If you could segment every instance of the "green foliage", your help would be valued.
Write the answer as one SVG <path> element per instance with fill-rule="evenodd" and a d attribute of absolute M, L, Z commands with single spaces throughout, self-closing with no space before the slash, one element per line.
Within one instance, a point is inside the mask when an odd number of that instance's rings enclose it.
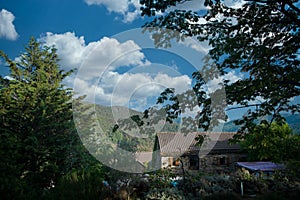
<path fill-rule="evenodd" d="M 119 147 L 123 149 L 131 152 L 152 151 L 153 149 L 155 138 L 155 134 L 151 135 L 152 134 L 146 135 L 145 134 L 146 138 L 138 138 L 127 133 L 125 131 L 132 132 L 132 129 L 137 128 L 137 133 L 144 133 L 148 131 L 141 128 L 145 123 L 141 120 L 144 120 L 143 113 L 138 112 L 134 110 L 129 109 L 130 117 L 127 119 L 121 119 L 116 122 L 113 115 L 113 110 L 117 110 L 121 113 L 128 109 L 128 108 L 117 106 L 119 107 L 109 107 L 98 105 L 94 105 L 97 117 L 97 120 L 103 131 L 105 136 L 109 138 L 111 142 L 118 145 Z M 177 132 L 179 125 L 174 123 L 170 124 L 171 123 L 166 123 L 161 131 L 166 132 Z M 138 123 L 143 123 L 140 127 Z"/>
<path fill-rule="evenodd" d="M 150 175 L 149 180 L 151 183 L 150 187 L 153 188 L 169 188 L 173 187 L 171 183 L 172 182 L 171 178 L 175 178 L 177 176 L 169 169 L 161 169 Z"/>
<path fill-rule="evenodd" d="M 286 165 L 289 170 L 290 175 L 299 180 L 300 180 L 300 162 L 299 158 L 298 160 L 294 160 L 292 159 L 288 161 L 287 160 Z"/>
<path fill-rule="evenodd" d="M 261 200 L 283 200 L 287 199 L 281 194 L 275 193 L 268 193 L 270 194 L 266 194 L 262 196 L 261 196 L 258 198 L 256 199 Z"/>
<path fill-rule="evenodd" d="M 0 153 L 1 161 L 0 165 L 1 173 L 0 177 L 1 187 L 1 193 L 5 194 L 4 198 L 37 198 L 44 194 L 46 190 L 52 187 L 57 181 L 60 176 L 67 172 L 67 169 L 72 168 L 70 160 L 73 160 L 73 147 L 80 144 L 74 126 L 72 119 L 72 107 L 71 103 L 72 93 L 71 89 L 66 88 L 62 83 L 63 79 L 73 71 L 65 72 L 59 69 L 56 49 L 43 46 L 32 37 L 25 51 L 16 61 L 9 59 L 2 51 L 0 55 L 8 63 L 10 70 L 10 80 L 0 78 Z"/>
<path fill-rule="evenodd" d="M 221 200 L 219 199 L 226 200 L 237 200 L 241 199 L 237 194 L 231 193 L 222 193 L 218 194 L 214 194 L 209 196 L 207 196 L 204 198 L 202 199 L 207 200 Z"/>
<path fill-rule="evenodd" d="M 145 197 L 145 199 L 149 200 L 154 199 L 154 200 L 158 199 L 163 200 L 182 200 L 186 199 L 183 193 L 180 191 L 174 188 L 170 188 L 160 189 L 157 188 L 150 190 Z"/>
<path fill-rule="evenodd" d="M 200 41 L 208 41 L 211 48 L 208 55 L 205 59 L 201 70 L 194 73 L 195 85 L 193 89 L 197 96 L 196 103 L 202 109 L 194 119 L 199 128 L 208 129 L 216 113 L 221 113 L 221 111 L 216 112 L 211 110 L 212 98 L 217 92 L 210 93 L 205 89 L 206 80 L 211 80 L 219 77 L 218 73 L 212 73 L 216 69 L 210 69 L 214 64 L 222 75 L 233 71 L 245 75 L 236 81 L 224 80 L 227 105 L 231 106 L 229 110 L 244 108 L 249 108 L 242 118 L 236 121 L 236 125 L 240 126 L 239 133 L 246 133 L 248 129 L 255 125 L 255 120 L 260 117 L 267 116 L 272 116 L 271 121 L 282 121 L 282 112 L 299 113 L 300 107 L 299 102 L 293 102 L 292 98 L 300 95 L 299 45 L 300 41 L 300 12 L 298 0 L 288 1 L 246 1 L 241 8 L 236 8 L 226 5 L 226 1 L 216 1 L 208 0 L 204 1 L 204 5 L 210 5 L 206 12 L 193 12 L 188 10 L 170 9 L 165 9 L 186 1 L 169 0 L 159 1 L 152 0 L 148 1 L 140 1 L 142 5 L 142 15 L 152 16 L 163 11 L 164 15 L 157 16 L 152 21 L 145 24 L 145 29 L 153 33 L 154 43 L 159 47 L 169 47 L 171 39 L 182 40 L 189 36 L 195 37 Z M 191 100 L 180 106 L 175 101 L 167 107 L 167 119 L 174 117 L 174 113 L 184 113 L 184 105 L 191 104 Z M 162 93 L 160 100 L 164 101 L 166 95 Z M 172 94 L 169 98 L 176 99 Z"/>
<path fill-rule="evenodd" d="M 60 179 L 55 187 L 49 195 L 52 199 L 70 200 L 73 199 L 100 199 L 104 197 L 108 191 L 105 185 L 101 184 L 104 179 L 104 171 L 102 166 L 98 164 L 99 165 L 94 165 L 84 168 L 76 170 L 72 170 L 62 177 Z"/>
<path fill-rule="evenodd" d="M 192 196 L 197 196 L 200 194 L 198 193 L 200 188 L 204 188 L 205 186 L 202 179 L 200 178 L 204 175 L 202 173 L 196 174 L 192 174 L 186 173 L 185 175 L 185 179 L 180 180 L 176 181 L 178 182 L 177 188 L 181 190 L 185 193 L 188 193 L 194 195 Z"/>
<path fill-rule="evenodd" d="M 300 139 L 299 135 L 294 135 L 290 127 L 286 123 L 280 124 L 274 122 L 270 124 L 266 123 L 266 122 L 256 126 L 252 129 L 250 129 L 248 134 L 245 134 L 244 139 L 240 143 L 242 147 L 248 152 L 248 158 L 251 160 L 271 160 L 276 162 L 280 162 L 292 160 L 296 160 L 300 161 Z"/>
<path fill-rule="evenodd" d="M 300 194 L 300 191 L 293 191 L 286 193 L 288 192 L 282 192 L 274 191 L 276 192 L 272 192 L 258 196 L 257 199 L 260 200 L 283 200 L 298 199 Z"/>
<path fill-rule="evenodd" d="M 153 16 L 157 13 L 156 12 L 162 11 L 163 13 L 168 7 L 173 6 L 175 6 L 177 2 L 179 2 L 182 0 L 178 0 L 162 1 L 156 1 L 140 0 L 140 3 L 145 6 L 142 6 L 141 8 L 142 12 L 142 16 L 144 15 Z"/>

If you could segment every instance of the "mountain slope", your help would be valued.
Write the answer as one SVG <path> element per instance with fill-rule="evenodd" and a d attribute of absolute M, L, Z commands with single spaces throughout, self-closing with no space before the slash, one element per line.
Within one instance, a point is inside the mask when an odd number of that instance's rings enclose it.
<path fill-rule="evenodd" d="M 287 122 L 292 129 L 294 133 L 299 134 L 300 134 L 300 114 L 290 115 L 292 114 L 283 114 L 283 117 L 285 117 Z M 236 132 L 238 130 L 238 126 L 235 125 L 233 121 L 229 121 L 224 124 L 223 131 L 226 132 Z"/>
<path fill-rule="evenodd" d="M 98 122 L 104 132 L 114 143 L 119 145 L 122 148 L 129 151 L 151 151 L 153 148 L 155 139 L 154 135 L 144 138 L 136 137 L 127 133 L 123 131 L 121 127 L 116 131 L 113 131 L 113 129 L 118 122 L 119 119 L 128 119 L 128 117 L 137 116 L 137 115 L 141 117 L 143 114 L 134 110 L 123 107 L 117 106 L 119 107 L 110 107 L 98 105 L 95 105 L 95 108 Z M 287 120 L 288 123 L 295 133 L 300 134 L 300 114 L 295 115 L 291 115 L 285 114 L 284 116 Z M 233 121 L 228 121 L 230 122 L 225 123 L 223 129 L 224 132 L 237 132 L 238 128 Z M 165 124 L 165 125 L 161 132 L 173 132 L 177 131 L 179 127 L 179 122 L 171 124 Z"/>

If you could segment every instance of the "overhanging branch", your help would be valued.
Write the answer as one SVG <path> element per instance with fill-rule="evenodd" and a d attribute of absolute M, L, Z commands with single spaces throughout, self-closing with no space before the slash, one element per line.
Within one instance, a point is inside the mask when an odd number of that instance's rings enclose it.
<path fill-rule="evenodd" d="M 242 106 L 234 107 L 226 109 L 226 111 L 234 110 L 243 108 L 252 107 L 256 107 L 261 105 L 261 103 L 257 104 L 254 104 Z"/>

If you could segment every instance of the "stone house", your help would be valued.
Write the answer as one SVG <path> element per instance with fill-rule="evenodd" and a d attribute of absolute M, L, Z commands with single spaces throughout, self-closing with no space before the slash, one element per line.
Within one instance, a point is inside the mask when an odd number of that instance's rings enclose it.
<path fill-rule="evenodd" d="M 214 132 L 210 133 L 204 132 L 200 132 L 190 133 L 185 135 L 181 133 L 167 132 L 162 132 L 157 134 L 157 138 L 156 145 L 155 149 L 159 149 L 160 153 L 161 167 L 164 168 L 171 167 L 171 168 L 180 170 L 182 163 L 185 170 L 200 170 L 205 172 L 218 173 L 226 172 L 234 170 L 234 164 L 238 161 L 243 161 L 246 156 L 240 153 L 240 146 L 236 144 L 229 144 L 229 139 L 232 138 L 235 133 L 231 132 Z M 197 145 L 196 138 L 200 136 L 204 136 L 204 141 L 201 146 Z"/>

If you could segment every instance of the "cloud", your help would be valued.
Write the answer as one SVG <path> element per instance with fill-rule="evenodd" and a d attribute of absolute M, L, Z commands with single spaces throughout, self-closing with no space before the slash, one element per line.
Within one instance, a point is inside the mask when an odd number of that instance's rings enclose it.
<path fill-rule="evenodd" d="M 204 6 L 204 1 L 200 1 L 202 0 L 198 1 L 184 1 L 184 3 L 178 4 L 177 3 L 176 9 L 185 10 L 190 10 L 194 11 L 205 10 L 208 8 Z"/>
<path fill-rule="evenodd" d="M 58 34 L 48 33 L 43 37 L 39 39 L 49 46 L 55 46 L 61 59 L 60 64 L 67 69 L 78 68 L 85 68 L 81 71 L 80 75 L 82 79 L 91 79 L 97 77 L 104 71 L 109 69 L 112 70 L 119 66 L 142 65 L 146 65 L 149 61 L 146 60 L 144 54 L 140 50 L 141 48 L 131 40 L 121 43 L 115 39 L 111 38 L 105 37 L 98 41 L 86 44 L 83 36 L 79 37 L 76 36 L 75 33 L 67 32 L 63 34 Z"/>
<path fill-rule="evenodd" d="M 109 89 L 109 91 L 113 89 L 112 94 L 112 101 L 111 101 L 113 105 L 128 106 L 129 103 L 132 103 L 131 107 L 135 109 L 141 110 L 146 108 L 155 103 L 153 100 L 155 100 L 165 88 L 175 88 L 176 93 L 181 93 L 191 88 L 191 78 L 186 75 L 182 75 L 172 76 L 163 72 L 159 72 L 155 75 L 147 73 L 130 73 L 120 74 L 115 72 L 111 72 L 108 76 L 104 78 L 103 82 L 106 82 L 106 84 L 98 84 L 101 85 L 109 85 L 105 79 L 110 80 L 115 80 L 111 88 L 105 88 L 105 90 Z M 114 78 L 110 77 L 114 75 Z"/>
<path fill-rule="evenodd" d="M 148 102 L 147 99 L 156 99 L 162 91 L 166 88 L 175 88 L 178 93 L 185 91 L 191 87 L 191 79 L 185 75 L 174 77 L 167 74 L 163 74 L 159 73 L 153 77 L 146 73 L 135 73 L 137 74 L 127 73 L 121 74 L 117 72 L 110 71 L 103 75 L 102 74 L 101 80 L 92 82 L 78 78 L 69 78 L 68 81 L 69 85 L 74 83 L 76 92 L 83 96 L 83 94 L 87 95 L 86 100 L 90 102 L 95 102 L 102 105 L 127 106 L 130 104 L 131 108 L 139 110 L 142 110 L 148 107 L 147 105 L 155 103 L 153 102 Z"/>
<path fill-rule="evenodd" d="M 3 8 L 0 12 L 0 38 L 5 38 L 9 40 L 16 40 L 18 36 L 18 34 L 15 29 L 13 22 L 15 18 L 15 16 L 10 12 L 4 9 Z"/>
<path fill-rule="evenodd" d="M 228 83 L 233 83 L 237 81 L 242 79 L 243 78 L 243 74 L 239 73 L 238 75 L 235 71 L 230 71 L 229 73 L 225 74 L 225 75 L 218 78 L 214 78 L 213 80 L 208 81 L 206 85 L 207 85 L 208 91 L 211 93 L 221 88 L 222 84 L 224 84 L 224 80 L 228 80 L 230 82 Z"/>
<path fill-rule="evenodd" d="M 139 0 L 84 0 L 88 5 L 92 5 L 105 6 L 109 12 L 113 12 L 122 15 L 123 19 L 122 20 L 126 23 L 131 22 L 138 18 L 140 14 L 140 10 L 141 4 L 140 6 Z M 178 3 L 176 7 L 171 7 L 166 11 L 168 12 L 176 9 L 197 11 L 210 9 L 209 8 L 204 6 L 204 1 L 185 1 L 182 3 Z M 245 2 L 246 1 L 240 0 L 225 0 L 224 3 L 230 7 L 235 8 L 240 8 Z M 158 15 L 159 15 L 163 14 L 159 12 Z"/>
<path fill-rule="evenodd" d="M 139 0 L 130 0 L 132 1 L 126 0 L 83 0 L 89 5 L 102 5 L 106 7 L 109 12 L 114 12 L 119 14 L 123 16 L 123 21 L 127 23 L 127 22 L 131 22 L 133 21 L 139 16 L 140 12 L 140 5 Z"/>
<path fill-rule="evenodd" d="M 79 95 L 86 95 L 86 101 L 102 105 L 111 106 L 123 106 L 130 107 L 136 110 L 142 111 L 147 108 L 154 104 L 156 99 L 162 91 L 166 88 L 176 88 L 177 91 L 185 91 L 191 87 L 191 79 L 185 75 L 176 77 L 172 77 L 166 74 L 158 74 L 154 77 L 152 77 L 148 74 L 139 73 L 135 74 L 126 73 L 124 74 L 120 74 L 117 72 L 113 72 L 109 71 L 106 75 L 102 77 L 100 82 L 94 81 L 92 82 L 75 77 L 70 77 L 66 80 L 67 85 L 74 85 L 75 92 Z"/>
<path fill-rule="evenodd" d="M 208 54 L 208 53 L 211 48 L 208 43 L 207 41 L 203 42 L 199 42 L 197 39 L 190 37 L 187 38 L 186 37 L 184 41 L 180 41 L 181 44 L 185 45 L 185 46 L 193 49 L 197 51 L 198 52 L 206 54 Z"/>
<path fill-rule="evenodd" d="M 195 12 L 202 10 L 206 10 L 209 9 L 209 6 L 204 6 L 204 0 L 199 0 L 201 1 L 183 1 L 182 3 L 178 3 L 176 7 L 171 7 L 166 11 L 176 10 L 174 9 L 185 10 L 191 10 Z M 225 0 L 221 3 L 223 3 L 229 7 L 234 8 L 240 8 L 247 2 L 243 0 Z"/>
<path fill-rule="evenodd" d="M 178 93 L 182 92 L 190 88 L 192 80 L 187 75 L 177 74 L 169 70 L 162 71 L 164 68 L 152 66 L 150 62 L 146 58 L 141 49 L 134 41 L 128 40 L 122 43 L 115 39 L 106 37 L 94 42 L 86 43 L 83 36 L 79 37 L 73 33 L 67 32 L 68 33 L 58 34 L 48 33 L 39 40 L 50 46 L 54 46 L 57 50 L 58 55 L 60 59 L 60 63 L 64 69 L 78 68 L 78 74 L 68 77 L 65 81 L 66 85 L 72 87 L 78 95 L 86 95 L 86 101 L 93 102 L 104 105 L 110 105 L 129 106 L 130 103 L 134 102 L 130 107 L 141 110 L 146 108 L 149 97 L 158 97 L 163 90 L 168 87 L 175 88 Z"/>
<path fill-rule="evenodd" d="M 240 8 L 247 2 L 243 0 L 224 0 L 224 4 L 228 6 L 229 7 L 237 9 L 238 8 Z"/>
<path fill-rule="evenodd" d="M 67 32 L 63 34 L 55 34 L 48 32 L 45 37 L 40 38 L 40 41 L 44 42 L 47 46 L 55 46 L 55 47 L 58 51 L 59 56 L 61 59 L 60 64 L 65 68 L 69 69 L 74 68 L 78 68 L 81 64 L 85 56 L 93 49 L 96 44 L 92 43 L 86 46 L 85 41 L 83 36 L 79 37 L 76 37 L 74 33 L 68 32 Z"/>

